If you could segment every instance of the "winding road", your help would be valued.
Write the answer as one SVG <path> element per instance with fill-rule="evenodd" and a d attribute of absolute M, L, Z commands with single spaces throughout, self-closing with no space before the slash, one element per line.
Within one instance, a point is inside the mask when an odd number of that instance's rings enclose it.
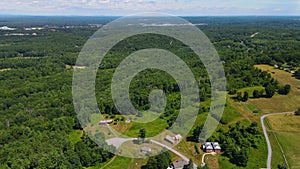
<path fill-rule="evenodd" d="M 270 141 L 268 135 L 264 122 L 264 119 L 269 116 L 280 115 L 288 114 L 292 114 L 295 112 L 282 112 L 280 113 L 276 113 L 268 114 L 261 116 L 261 122 L 264 135 L 265 136 L 268 148 L 268 154 L 267 165 L 267 169 L 271 169 L 272 153 L 272 149 Z"/>

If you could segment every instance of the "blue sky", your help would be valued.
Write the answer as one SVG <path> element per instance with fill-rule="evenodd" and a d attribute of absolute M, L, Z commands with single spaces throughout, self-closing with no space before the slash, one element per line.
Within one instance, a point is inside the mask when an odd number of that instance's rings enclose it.
<path fill-rule="evenodd" d="M 36 15 L 88 15 L 86 16 L 95 15 L 115 15 L 120 16 L 134 14 L 144 12 L 158 12 L 184 16 L 195 16 L 228 15 L 300 15 L 300 0 L 46 0 L 0 0 L 0 14 L 13 14 Z"/>

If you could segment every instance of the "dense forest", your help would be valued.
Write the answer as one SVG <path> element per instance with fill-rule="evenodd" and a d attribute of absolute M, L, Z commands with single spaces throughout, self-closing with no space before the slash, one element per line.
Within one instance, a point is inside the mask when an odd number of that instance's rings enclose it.
<path fill-rule="evenodd" d="M 73 66 L 81 49 L 86 41 L 97 29 L 88 24 L 104 24 L 115 18 L 106 17 L 84 18 L 61 18 L 27 17 L 23 18 L 13 17 L 0 17 L 0 26 L 16 27 L 16 30 L 0 30 L 0 163 L 0 168 L 18 168 L 22 169 L 39 168 L 81 168 L 95 165 L 106 161 L 114 156 L 106 149 L 115 149 L 110 146 L 105 146 L 106 150 L 101 149 L 86 136 L 77 120 L 72 101 L 72 69 L 67 67 L 67 65 Z M 288 84 L 282 87 L 267 73 L 252 67 L 256 64 L 266 64 L 283 66 L 295 72 L 295 76 L 299 78 L 300 54 L 300 27 L 300 21 L 295 17 L 211 17 L 191 17 L 185 18 L 194 23 L 207 23 L 199 27 L 209 38 L 215 46 L 224 64 L 227 81 L 227 89 L 230 94 L 237 94 L 237 100 L 244 101 L 248 99 L 247 93 L 236 93 L 238 89 L 253 86 L 265 86 L 265 91 L 255 91 L 257 97 L 272 97 L 273 93 L 287 94 L 289 90 Z M 184 60 L 191 69 L 199 83 L 199 93 L 201 101 L 210 100 L 210 83 L 204 66 L 191 50 L 179 41 L 169 37 L 151 34 L 144 34 L 131 37 L 122 41 L 109 51 L 99 68 L 96 81 L 97 98 L 100 110 L 106 114 L 119 114 L 111 99 L 110 84 L 115 69 L 122 60 L 131 53 L 141 49 L 158 47 L 169 50 Z M 178 86 L 173 78 L 164 72 L 150 69 L 139 73 L 131 83 L 130 89 L 130 96 L 134 106 L 140 110 L 147 110 L 150 106 L 148 98 L 150 92 L 154 89 L 161 89 L 166 92 L 168 103 L 162 117 L 171 126 L 177 116 L 180 106 L 180 96 Z M 227 132 L 219 131 L 219 142 L 227 142 L 229 147 L 240 151 L 224 154 L 237 165 L 244 166 L 247 158 L 247 148 L 256 146 L 255 140 L 257 123 L 247 127 L 242 127 L 237 124 Z M 144 167 L 158 165 L 162 159 L 165 164 L 170 162 L 169 154 L 162 154 L 161 157 L 152 157 Z M 34 26 L 44 27 L 40 30 L 25 30 L 24 27 L 32 27 Z M 244 142 L 245 147 L 236 147 L 239 140 Z M 245 158 L 239 161 L 234 161 L 234 156 L 241 156 Z M 71 28 L 66 28 L 65 25 L 75 25 Z M 209 110 L 201 109 L 199 114 Z M 20 33 L 25 35 L 15 35 L 11 33 Z M 237 136 L 230 139 L 226 138 L 233 135 Z M 248 138 L 243 141 L 241 137 Z M 82 133 L 76 135 L 78 131 Z"/>

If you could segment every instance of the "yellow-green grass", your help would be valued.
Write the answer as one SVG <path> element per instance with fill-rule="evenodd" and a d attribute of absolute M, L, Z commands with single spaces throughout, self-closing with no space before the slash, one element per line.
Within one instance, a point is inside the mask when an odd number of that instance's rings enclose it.
<path fill-rule="evenodd" d="M 243 92 L 241 93 L 248 92 L 249 96 L 249 97 L 253 97 L 253 94 L 254 90 L 258 90 L 259 91 L 264 90 L 264 87 L 260 86 L 252 86 L 254 87 L 249 87 L 238 90 L 238 92 Z"/>
<path fill-rule="evenodd" d="M 243 117 L 242 116 L 231 104 L 232 103 L 228 102 L 227 101 L 226 106 L 224 110 L 224 114 L 223 112 L 222 118 L 226 120 L 229 123 L 234 122 L 236 120 L 242 120 Z"/>
<path fill-rule="evenodd" d="M 153 137 L 157 135 L 163 131 L 165 130 L 165 129 L 168 125 L 166 121 L 166 120 L 159 118 L 151 122 L 147 123 L 142 123 L 132 122 L 132 125 L 128 128 L 126 130 L 123 134 L 129 137 L 132 137 L 137 138 L 139 133 L 140 129 L 144 128 L 146 131 L 146 137 Z"/>
<path fill-rule="evenodd" d="M 94 166 L 88 167 L 83 167 L 86 169 L 99 169 L 107 163 L 99 163 Z"/>
<path fill-rule="evenodd" d="M 83 134 L 83 131 L 81 130 L 73 130 L 69 135 L 70 141 L 74 144 L 80 141 Z"/>
<path fill-rule="evenodd" d="M 140 151 L 142 147 L 146 147 L 151 148 L 151 152 L 148 153 L 153 154 L 157 154 L 162 151 L 163 147 L 157 145 L 152 143 L 143 143 L 139 145 L 136 144 L 132 141 L 128 141 L 124 143 L 119 147 L 118 151 L 121 152 L 122 155 L 128 157 L 133 157 L 144 158 L 146 157 L 146 153 Z"/>
<path fill-rule="evenodd" d="M 192 159 L 194 163 L 198 165 L 198 166 L 201 165 L 201 159 L 203 152 L 202 152 L 199 154 L 197 154 L 195 148 L 195 143 L 198 147 L 199 145 L 199 150 L 200 150 L 200 146 L 199 142 L 197 145 L 197 143 L 189 142 L 184 139 L 183 139 L 180 143 L 173 148 L 176 150 L 187 157 L 188 158 Z"/>
<path fill-rule="evenodd" d="M 131 162 L 132 164 L 133 160 L 132 158 L 123 157 L 121 156 L 117 156 L 110 164 L 105 166 L 105 167 L 102 168 L 105 169 L 132 169 L 130 168 L 131 166 Z"/>
<path fill-rule="evenodd" d="M 250 103 L 246 103 L 245 105 L 247 109 L 248 108 L 251 112 L 257 111 L 261 112 L 261 110 L 255 105 Z"/>
<path fill-rule="evenodd" d="M 273 131 L 276 135 L 279 141 L 279 142 L 283 149 L 288 161 L 290 168 L 300 168 L 300 148 L 299 144 L 300 136 L 300 118 L 299 116 L 289 115 L 278 115 L 276 116 L 272 116 L 268 117 L 268 120 L 271 126 Z M 283 161 L 284 160 L 280 159 L 276 161 L 273 158 L 272 166 L 277 167 L 278 163 L 282 163 Z M 273 147 L 278 144 L 276 142 L 272 144 Z M 281 154 L 280 150 L 276 150 L 280 152 L 278 154 L 282 155 Z"/>
<path fill-rule="evenodd" d="M 261 69 L 261 70 L 269 72 L 272 76 L 274 78 L 282 85 L 288 84 L 291 85 L 291 92 L 287 95 L 279 95 L 277 94 L 270 99 L 268 98 L 250 99 L 249 103 L 256 105 L 263 113 L 284 112 L 289 111 L 293 111 L 299 107 L 300 103 L 300 80 L 296 79 L 297 78 L 292 77 L 292 74 L 282 70 L 276 69 L 274 67 L 267 65 L 257 65 L 254 67 Z"/>

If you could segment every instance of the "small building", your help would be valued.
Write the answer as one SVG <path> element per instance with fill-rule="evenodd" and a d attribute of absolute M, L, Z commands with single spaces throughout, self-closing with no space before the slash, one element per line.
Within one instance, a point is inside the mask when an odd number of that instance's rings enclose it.
<path fill-rule="evenodd" d="M 213 152 L 219 153 L 221 152 L 221 148 L 218 142 L 206 142 L 202 147 L 204 151 L 208 153 Z"/>
<path fill-rule="evenodd" d="M 175 142 L 175 141 L 171 136 L 168 135 L 165 137 L 165 141 L 170 142 L 168 143 L 174 144 Z"/>
<path fill-rule="evenodd" d="M 99 124 L 100 125 L 108 125 L 114 122 L 112 121 L 114 120 L 101 120 Z"/>
<path fill-rule="evenodd" d="M 142 152 L 146 153 L 151 152 L 151 148 L 145 147 L 143 147 L 139 150 Z"/>
<path fill-rule="evenodd" d="M 209 145 L 205 147 L 205 150 L 207 153 L 214 152 L 214 150 L 212 146 L 210 145 Z"/>
<path fill-rule="evenodd" d="M 183 169 L 184 165 L 187 165 L 189 163 L 183 160 L 178 160 L 172 163 L 174 168 L 175 169 Z"/>
<path fill-rule="evenodd" d="M 218 142 L 214 142 L 213 144 L 214 152 L 219 153 L 221 152 L 221 148 Z"/>
<path fill-rule="evenodd" d="M 176 141 L 180 141 L 182 138 L 183 137 L 179 134 L 178 133 L 175 137 L 174 135 L 174 140 Z"/>

